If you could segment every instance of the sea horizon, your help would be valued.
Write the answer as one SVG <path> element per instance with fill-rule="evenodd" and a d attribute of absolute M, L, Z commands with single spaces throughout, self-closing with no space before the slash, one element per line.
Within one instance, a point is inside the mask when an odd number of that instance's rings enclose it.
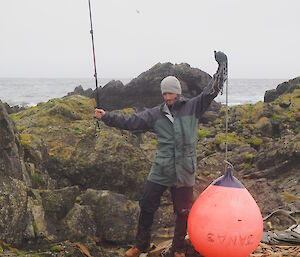
<path fill-rule="evenodd" d="M 53 98 L 59 98 L 64 96 L 73 91 L 77 86 L 81 86 L 85 90 L 89 88 L 95 90 L 95 80 L 92 76 L 91 78 L 75 77 L 52 77 L 48 78 L 44 77 L 36 78 L 38 77 L 0 77 L 0 99 L 2 102 L 6 102 L 11 106 L 17 105 L 27 107 L 34 106 L 41 102 L 45 102 Z M 248 103 L 253 104 L 259 101 L 263 101 L 264 95 L 266 90 L 274 89 L 281 83 L 290 79 L 266 79 L 260 78 L 256 79 L 234 78 L 229 78 L 229 105 L 235 105 Z M 112 80 L 120 80 L 125 85 L 135 78 L 98 78 L 98 87 L 102 87 Z M 224 94 L 218 96 L 215 100 L 218 102 L 225 103 L 225 89 Z"/>

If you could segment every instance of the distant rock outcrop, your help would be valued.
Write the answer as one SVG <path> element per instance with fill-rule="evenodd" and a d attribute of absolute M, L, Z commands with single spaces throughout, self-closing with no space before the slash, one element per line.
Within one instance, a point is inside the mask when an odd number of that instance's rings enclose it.
<path fill-rule="evenodd" d="M 278 85 L 276 89 L 267 90 L 265 93 L 264 98 L 264 102 L 271 102 L 275 100 L 281 95 L 287 93 L 292 93 L 295 88 L 300 88 L 300 77 L 296 77 L 296 78 L 290 80 L 286 82 L 284 82 Z"/>
<path fill-rule="evenodd" d="M 70 92 L 67 94 L 68 96 L 73 95 L 81 95 L 89 97 L 92 97 L 93 95 L 93 90 L 90 88 L 86 90 L 85 91 L 81 85 L 80 85 L 76 87 L 75 88 L 73 92 Z"/>
<path fill-rule="evenodd" d="M 15 113 L 19 112 L 19 111 L 27 109 L 25 107 L 16 105 L 14 106 L 10 106 L 9 104 L 5 103 L 3 103 L 5 108 L 6 108 L 6 110 L 8 114 Z"/>
<path fill-rule="evenodd" d="M 106 84 L 103 88 L 99 88 L 99 97 L 100 107 L 106 110 L 117 110 L 125 108 L 133 108 L 137 110 L 140 110 L 144 108 L 150 108 L 160 104 L 163 100 L 160 89 L 160 83 L 163 78 L 170 75 L 176 76 L 181 82 L 183 94 L 187 97 L 192 97 L 200 94 L 211 78 L 211 76 L 202 70 L 196 68 L 192 68 L 189 64 L 183 63 L 179 64 L 165 63 L 158 63 L 148 70 L 132 80 L 128 84 L 124 85 L 120 80 L 113 80 Z M 90 89 L 84 90 L 81 86 L 77 86 L 74 91 L 67 95 L 78 94 L 90 97 L 95 97 L 95 92 Z"/>
<path fill-rule="evenodd" d="M 121 109 L 130 107 L 138 109 L 149 108 L 153 107 L 159 104 L 163 101 L 160 89 L 160 83 L 163 78 L 170 75 L 176 76 L 181 82 L 183 94 L 187 97 L 192 97 L 202 92 L 203 89 L 208 83 L 211 78 L 209 74 L 196 68 L 193 68 L 189 65 L 185 63 L 178 64 L 164 63 L 159 63 L 140 75 L 124 86 L 121 81 L 111 81 L 100 90 L 99 89 L 101 107 L 107 110 Z"/>

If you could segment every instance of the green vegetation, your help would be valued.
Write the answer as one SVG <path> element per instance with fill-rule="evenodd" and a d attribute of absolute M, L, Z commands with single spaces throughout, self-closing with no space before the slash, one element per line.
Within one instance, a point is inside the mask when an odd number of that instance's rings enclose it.
<path fill-rule="evenodd" d="M 38 229 L 36 224 L 34 220 L 32 223 L 32 224 L 35 237 L 37 237 L 38 233 Z"/>
<path fill-rule="evenodd" d="M 60 245 L 55 245 L 51 247 L 51 251 L 55 252 L 59 252 L 64 251 L 64 246 Z"/>
<path fill-rule="evenodd" d="M 251 169 L 252 165 L 249 163 L 244 163 L 244 169 L 247 170 Z"/>
<path fill-rule="evenodd" d="M 149 142 L 153 145 L 156 146 L 158 143 L 159 142 L 155 139 L 153 139 Z"/>
<path fill-rule="evenodd" d="M 246 160 L 250 160 L 250 161 L 254 158 L 253 154 L 246 152 L 245 155 Z"/>
<path fill-rule="evenodd" d="M 21 134 L 20 137 L 20 142 L 23 147 L 30 146 L 32 143 L 32 135 L 30 134 Z"/>
<path fill-rule="evenodd" d="M 257 146 L 259 146 L 263 143 L 263 139 L 255 136 L 253 138 L 249 139 L 246 140 L 246 142 L 253 146 L 259 147 Z"/>
<path fill-rule="evenodd" d="M 236 132 L 231 132 L 233 133 L 228 133 L 228 143 L 231 144 L 241 144 L 243 143 L 238 136 Z M 226 141 L 226 134 L 224 133 L 219 133 L 215 138 L 215 143 L 218 145 L 222 144 L 220 143 L 225 143 Z"/>
<path fill-rule="evenodd" d="M 272 117 L 272 121 L 275 122 L 280 122 L 281 118 L 280 116 L 274 113 L 273 113 Z"/>
<path fill-rule="evenodd" d="M 33 187 L 37 187 L 39 183 L 39 177 L 38 173 L 35 172 L 33 176 L 32 181 Z"/>
<path fill-rule="evenodd" d="M 197 133 L 198 137 L 198 138 L 201 142 L 205 137 L 211 133 L 209 130 L 202 129 L 198 129 Z"/>

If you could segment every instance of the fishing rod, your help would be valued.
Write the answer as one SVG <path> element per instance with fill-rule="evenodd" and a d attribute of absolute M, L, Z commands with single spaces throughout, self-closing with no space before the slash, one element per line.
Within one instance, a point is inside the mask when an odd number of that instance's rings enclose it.
<path fill-rule="evenodd" d="M 94 36 L 93 29 L 92 16 L 91 5 L 90 0 L 88 0 L 89 8 L 90 26 L 91 27 L 90 31 L 92 42 L 93 61 L 94 65 L 94 75 L 96 87 L 96 91 L 95 95 L 96 105 L 97 108 L 100 108 L 99 98 L 98 85 L 97 73 L 96 64 L 96 57 L 95 53 Z M 95 134 L 96 136 L 96 131 L 98 127 L 100 130 L 100 124 L 98 120 L 96 120 L 95 127 Z"/>

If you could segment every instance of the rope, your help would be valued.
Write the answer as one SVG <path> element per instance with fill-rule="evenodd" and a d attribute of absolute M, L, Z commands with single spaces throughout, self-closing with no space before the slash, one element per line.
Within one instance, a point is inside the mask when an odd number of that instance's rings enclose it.
<path fill-rule="evenodd" d="M 228 98 L 228 64 L 227 66 L 227 72 L 226 89 L 226 110 L 225 127 L 225 164 L 226 162 L 225 168 L 225 172 L 227 168 L 229 163 L 233 168 L 233 166 L 232 164 L 228 162 L 228 123 L 229 115 Z"/>

